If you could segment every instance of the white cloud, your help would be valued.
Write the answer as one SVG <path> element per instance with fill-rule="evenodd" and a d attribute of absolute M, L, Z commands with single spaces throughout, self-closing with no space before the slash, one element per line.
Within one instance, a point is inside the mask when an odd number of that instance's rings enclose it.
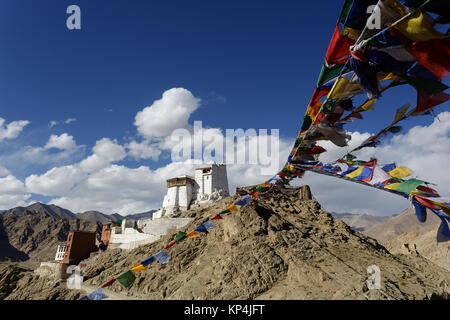
<path fill-rule="evenodd" d="M 54 148 L 64 150 L 72 149 L 76 147 L 76 144 L 73 138 L 74 137 L 67 134 L 68 133 L 64 133 L 59 136 L 57 135 L 51 135 L 47 143 L 44 148 L 49 149 Z"/>
<path fill-rule="evenodd" d="M 132 141 L 125 146 L 128 150 L 128 154 L 137 160 L 144 159 L 152 159 L 155 161 L 157 161 L 162 152 L 156 145 L 147 140 L 141 141 L 143 142 Z"/>
<path fill-rule="evenodd" d="M 64 123 L 67 124 L 71 124 L 69 123 L 74 122 L 78 120 L 75 118 L 69 118 L 65 120 Z"/>
<path fill-rule="evenodd" d="M 24 183 L 19 180 L 15 177 L 9 174 L 6 177 L 0 178 L 0 209 L 8 209 L 12 207 L 21 206 L 26 204 L 26 202 L 31 196 L 26 190 Z"/>
<path fill-rule="evenodd" d="M 49 128 L 51 128 L 57 125 L 59 123 L 57 121 L 53 120 L 49 122 Z"/>
<path fill-rule="evenodd" d="M 97 141 L 95 146 L 93 148 L 93 154 L 79 163 L 80 166 L 84 171 L 89 173 L 94 172 L 109 165 L 110 163 L 122 160 L 126 157 L 126 152 L 124 147 L 118 144 L 117 140 L 112 140 L 108 138 L 103 138 Z"/>
<path fill-rule="evenodd" d="M 18 136 L 25 126 L 27 126 L 30 122 L 27 120 L 14 121 L 9 123 L 5 125 L 5 119 L 1 118 L 0 119 L 0 142 L 7 139 L 14 139 L 18 137 Z"/>
<path fill-rule="evenodd" d="M 199 107 L 200 99 L 194 97 L 190 91 L 182 88 L 173 88 L 164 92 L 162 98 L 153 102 L 153 104 L 138 112 L 135 118 L 135 125 L 139 133 L 146 138 L 169 136 L 175 129 L 187 127 L 189 116 Z"/>
<path fill-rule="evenodd" d="M 83 180 L 87 174 L 77 166 L 69 165 L 70 166 L 56 167 L 51 169 L 44 174 L 39 176 L 34 174 L 29 176 L 24 180 L 28 191 L 36 194 L 40 194 L 46 196 L 61 196 L 67 194 L 75 185 Z"/>

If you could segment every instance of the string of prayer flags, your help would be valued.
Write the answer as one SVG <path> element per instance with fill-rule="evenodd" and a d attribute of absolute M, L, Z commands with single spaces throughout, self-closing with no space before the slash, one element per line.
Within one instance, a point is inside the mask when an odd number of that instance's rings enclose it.
<path fill-rule="evenodd" d="M 130 270 L 128 270 L 117 277 L 116 280 L 120 283 L 126 288 L 130 287 L 136 278 L 132 271 Z"/>
<path fill-rule="evenodd" d="M 168 254 L 165 250 L 166 249 L 162 249 L 154 255 L 155 257 L 160 263 L 165 264 L 170 258 L 170 256 Z"/>

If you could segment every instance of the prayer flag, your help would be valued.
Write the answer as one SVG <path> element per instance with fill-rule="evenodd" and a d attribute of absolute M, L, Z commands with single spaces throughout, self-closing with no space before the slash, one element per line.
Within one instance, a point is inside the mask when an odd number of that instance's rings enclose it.
<path fill-rule="evenodd" d="M 165 264 L 170 258 L 170 257 L 167 252 L 163 249 L 154 255 L 159 262 L 163 264 Z"/>
<path fill-rule="evenodd" d="M 215 228 L 214 224 L 209 220 L 203 223 L 203 224 L 206 229 L 211 229 Z"/>
<path fill-rule="evenodd" d="M 207 229 L 203 224 L 201 225 L 194 230 L 200 232 L 204 233 L 208 233 Z"/>
<path fill-rule="evenodd" d="M 412 178 L 401 183 L 395 190 L 409 195 L 413 190 L 414 190 L 420 185 L 424 183 L 424 181 L 413 178 Z"/>
<path fill-rule="evenodd" d="M 142 261 L 141 260 L 141 264 L 144 266 L 147 266 L 153 262 L 155 261 L 155 257 L 153 256 L 150 257 Z"/>
<path fill-rule="evenodd" d="M 107 298 L 107 297 L 103 292 L 102 288 L 99 288 L 97 289 L 89 294 L 90 295 L 84 296 L 87 298 L 82 300 L 101 300 Z"/>
<path fill-rule="evenodd" d="M 233 205 L 230 205 L 228 209 L 231 211 L 237 211 L 238 210 L 235 204 L 231 204 Z"/>
<path fill-rule="evenodd" d="M 134 267 L 130 269 L 133 272 L 138 272 L 143 271 L 147 269 L 147 267 L 146 267 L 140 263 L 136 263 Z"/>
<path fill-rule="evenodd" d="M 199 234 L 197 231 L 193 230 L 191 231 L 188 233 L 187 232 L 187 237 L 192 238 L 194 238 L 200 235 Z"/>
<path fill-rule="evenodd" d="M 104 288 L 109 286 L 113 284 L 116 280 L 115 278 L 114 278 L 110 280 L 101 286 L 101 288 Z"/>
<path fill-rule="evenodd" d="M 220 213 L 215 216 L 216 217 L 211 218 L 211 220 L 218 220 L 223 219 L 220 214 Z"/>
<path fill-rule="evenodd" d="M 136 278 L 131 270 L 128 270 L 120 275 L 116 278 L 119 283 L 120 283 L 126 288 L 130 287 Z"/>
<path fill-rule="evenodd" d="M 181 231 L 179 231 L 176 237 L 175 241 L 178 242 L 179 242 L 185 238 L 186 238 L 186 233 L 185 233 Z"/>
<path fill-rule="evenodd" d="M 169 249 L 177 244 L 177 241 L 173 241 L 167 245 L 164 249 Z"/>
<path fill-rule="evenodd" d="M 388 173 L 391 177 L 398 178 L 402 178 L 410 176 L 413 172 L 412 170 L 406 167 L 404 167 L 400 166 L 402 167 L 398 167 L 390 171 L 388 171 Z"/>

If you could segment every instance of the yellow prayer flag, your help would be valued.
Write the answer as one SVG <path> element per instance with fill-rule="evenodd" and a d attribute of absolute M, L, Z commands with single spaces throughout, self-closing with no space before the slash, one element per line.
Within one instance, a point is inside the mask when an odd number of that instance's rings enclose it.
<path fill-rule="evenodd" d="M 371 99 L 367 101 L 364 104 L 359 107 L 354 111 L 355 113 L 360 112 L 372 110 L 374 110 L 373 104 L 376 102 L 376 99 Z"/>
<path fill-rule="evenodd" d="M 402 178 L 410 176 L 413 172 L 412 170 L 406 167 L 398 167 L 388 172 L 387 173 L 392 177 L 398 178 Z"/>
<path fill-rule="evenodd" d="M 390 73 L 384 76 L 380 76 L 378 79 L 381 81 L 388 80 L 394 80 L 399 78 L 393 73 Z"/>
<path fill-rule="evenodd" d="M 347 27 L 344 27 L 342 30 L 341 34 L 344 36 L 346 36 L 351 39 L 356 41 L 359 37 L 362 31 Z"/>
<path fill-rule="evenodd" d="M 349 178 L 354 178 L 360 175 L 362 172 L 364 168 L 362 167 L 359 168 L 350 173 L 345 176 Z"/>
<path fill-rule="evenodd" d="M 333 100 L 341 98 L 342 95 L 346 89 L 350 82 L 350 80 L 344 77 L 339 77 L 335 82 L 332 88 L 328 94 L 328 99 L 333 99 Z"/>
<path fill-rule="evenodd" d="M 238 210 L 235 204 L 233 204 L 229 206 L 228 209 L 228 210 L 233 211 L 238 211 Z"/>
<path fill-rule="evenodd" d="M 144 266 L 140 263 L 136 263 L 134 267 L 130 269 L 132 272 L 136 272 L 143 271 L 147 269 L 148 268 Z"/>
<path fill-rule="evenodd" d="M 269 184 L 271 183 L 265 182 L 259 186 L 264 187 L 270 187 L 273 185 Z"/>
<path fill-rule="evenodd" d="M 414 41 L 425 41 L 435 39 L 442 39 L 446 37 L 445 35 L 439 32 L 434 29 L 432 24 L 427 20 L 422 12 L 419 10 L 409 18 L 401 22 L 396 26 L 405 36 Z"/>
<path fill-rule="evenodd" d="M 191 231 L 185 235 L 190 238 L 194 238 L 200 235 L 199 234 L 197 231 L 193 230 Z"/>
<path fill-rule="evenodd" d="M 390 184 L 384 187 L 386 189 L 394 190 L 398 188 L 398 186 L 402 183 L 394 183 Z"/>
<path fill-rule="evenodd" d="M 402 107 L 397 110 L 395 115 L 394 122 L 392 123 L 397 123 L 406 113 L 410 106 L 409 104 Z"/>
<path fill-rule="evenodd" d="M 294 166 L 293 165 L 289 165 L 285 168 L 287 168 L 287 170 L 292 171 L 294 170 Z"/>

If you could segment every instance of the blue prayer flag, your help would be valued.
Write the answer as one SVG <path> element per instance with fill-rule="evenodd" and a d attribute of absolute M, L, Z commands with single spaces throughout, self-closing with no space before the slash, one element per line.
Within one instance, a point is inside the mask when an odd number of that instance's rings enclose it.
<path fill-rule="evenodd" d="M 396 168 L 396 167 L 395 163 L 390 163 L 392 164 L 388 164 L 382 167 L 382 171 L 383 170 L 386 172 L 392 171 L 392 170 Z"/>
<path fill-rule="evenodd" d="M 154 256 L 160 263 L 165 264 L 167 260 L 171 259 L 170 258 L 170 257 L 164 249 L 163 249 L 154 255 Z"/>
<path fill-rule="evenodd" d="M 101 300 L 107 298 L 107 297 L 103 292 L 102 288 L 99 288 L 92 292 L 88 295 L 80 299 L 81 300 Z"/>
<path fill-rule="evenodd" d="M 207 229 L 211 229 L 215 228 L 215 227 L 211 221 L 209 220 L 207 221 L 204 223 L 203 222 L 203 226 Z"/>
<path fill-rule="evenodd" d="M 141 264 L 144 266 L 147 266 L 152 263 L 156 260 L 154 256 L 150 257 L 142 261 L 141 260 Z"/>
<path fill-rule="evenodd" d="M 201 225 L 194 230 L 196 231 L 205 233 L 209 233 L 208 232 L 205 226 L 203 224 Z"/>

